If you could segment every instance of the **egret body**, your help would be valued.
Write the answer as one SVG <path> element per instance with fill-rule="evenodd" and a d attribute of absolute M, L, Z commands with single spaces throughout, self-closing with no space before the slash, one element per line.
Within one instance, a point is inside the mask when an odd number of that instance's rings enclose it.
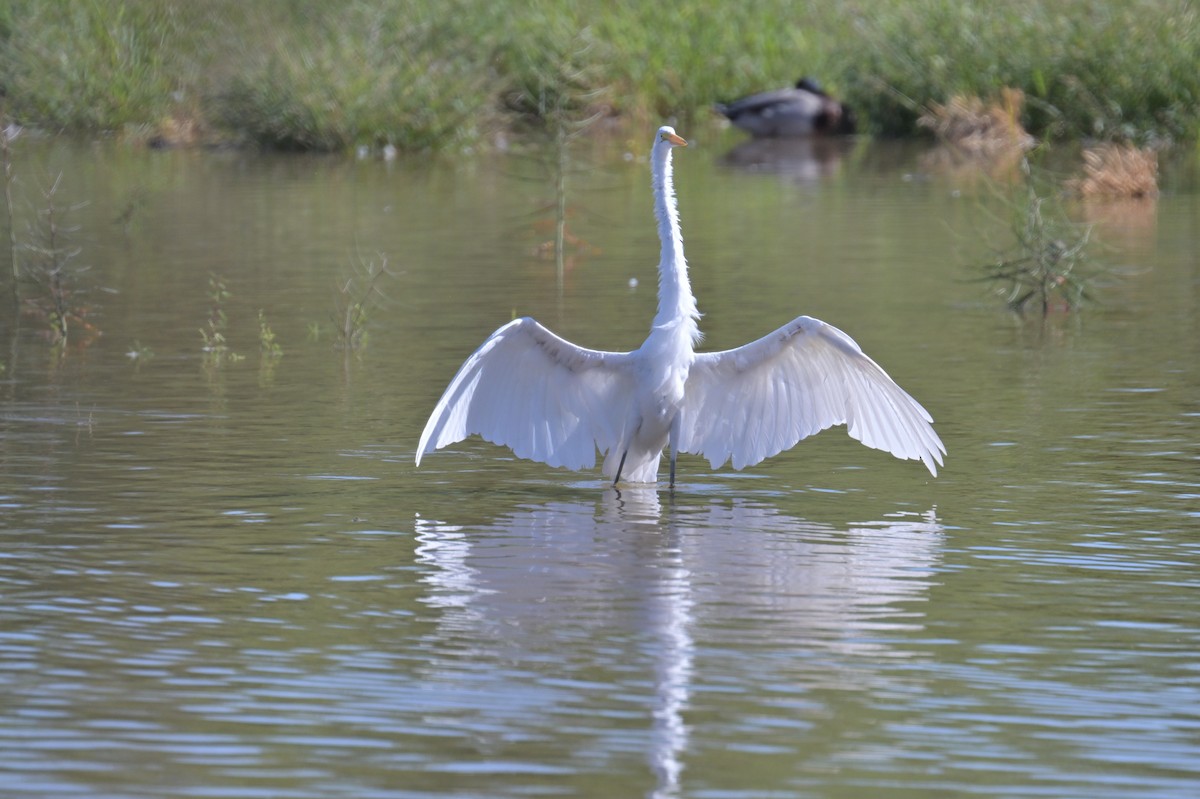
<path fill-rule="evenodd" d="M 586 349 L 560 338 L 532 318 L 518 318 L 496 330 L 462 365 L 431 414 L 415 452 L 418 467 L 423 455 L 475 434 L 510 449 L 520 457 L 574 470 L 594 467 L 597 449 L 604 455 L 603 474 L 614 482 L 656 483 L 663 451 L 670 448 L 670 485 L 674 483 L 677 452 L 704 455 L 714 469 L 731 460 L 735 470 L 753 465 L 832 425 L 846 424 L 851 437 L 902 459 L 919 459 L 935 475 L 946 451 L 923 407 L 902 389 L 843 332 L 819 320 L 803 315 L 755 342 L 724 352 L 697 353 L 699 312 L 690 286 L 672 180 L 672 150 L 687 143 L 666 125 L 657 131 L 651 155 L 655 213 L 661 245 L 657 312 L 645 342 L 634 352 L 611 352 Z"/>

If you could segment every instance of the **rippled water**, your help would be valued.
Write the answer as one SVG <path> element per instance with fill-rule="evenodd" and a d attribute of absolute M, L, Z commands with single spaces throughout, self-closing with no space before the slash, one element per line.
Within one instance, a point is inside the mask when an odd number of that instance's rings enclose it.
<path fill-rule="evenodd" d="M 1109 270 L 1098 307 L 1044 321 L 1013 318 L 966 277 L 1008 229 L 991 191 L 974 177 L 936 171 L 921 151 L 882 144 L 766 152 L 698 138 L 675 159 L 683 226 L 709 347 L 736 346 L 803 312 L 840 325 L 932 411 L 950 454 L 939 478 L 829 432 L 745 473 L 683 457 L 678 491 L 610 490 L 595 472 L 558 472 L 472 440 L 411 466 L 419 428 L 459 362 L 497 325 L 526 312 L 584 345 L 636 347 L 653 313 L 655 244 L 645 163 L 602 152 L 580 157 L 594 169 L 574 175 L 571 232 L 578 237 L 561 287 L 541 256 L 550 186 L 520 157 L 396 164 L 222 153 L 150 153 L 21 141 L 18 190 L 35 201 L 40 178 L 63 171 L 87 271 L 79 279 L 100 337 L 58 353 L 42 339 L 39 319 L 0 310 L 0 793 L 13 796 L 382 797 L 576 796 L 805 797 L 916 796 L 1192 797 L 1200 791 L 1200 349 L 1198 199 L 1191 165 L 1167 163 L 1157 205 L 1090 210 Z M 391 270 L 364 349 L 337 350 L 331 319 L 355 263 L 386 256 Z M 210 316 L 209 274 L 227 283 L 228 340 L 244 360 L 206 366 L 198 331 Z M 285 352 L 276 362 L 258 354 L 257 310 L 262 308 Z M 127 229 L 111 219 L 128 197 L 146 197 Z"/>

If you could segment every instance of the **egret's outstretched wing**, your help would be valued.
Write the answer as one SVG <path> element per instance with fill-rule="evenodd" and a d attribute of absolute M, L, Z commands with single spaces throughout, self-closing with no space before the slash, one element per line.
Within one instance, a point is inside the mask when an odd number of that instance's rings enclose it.
<path fill-rule="evenodd" d="M 945 450 L 924 408 L 893 381 L 848 335 L 820 320 L 802 316 L 761 339 L 731 351 L 697 354 L 686 385 L 678 446 L 681 451 L 704 455 L 715 469 L 731 458 L 735 470 L 752 465 L 795 445 L 799 441 L 835 424 L 847 424 L 849 435 L 868 446 L 889 452 L 901 459 L 920 459 L 935 476 Z"/>
<path fill-rule="evenodd" d="M 634 379 L 630 353 L 602 352 L 581 348 L 555 335 L 532 318 L 520 318 L 499 328 L 466 360 L 435 407 L 421 437 L 416 453 L 417 466 L 423 455 L 476 434 L 491 442 L 510 447 L 517 456 L 572 470 L 594 466 L 596 449 L 607 451 L 621 441 L 634 397 Z"/>

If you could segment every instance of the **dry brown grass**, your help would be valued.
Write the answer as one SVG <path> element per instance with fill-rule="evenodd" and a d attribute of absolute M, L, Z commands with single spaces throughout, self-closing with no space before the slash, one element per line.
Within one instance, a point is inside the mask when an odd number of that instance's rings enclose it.
<path fill-rule="evenodd" d="M 931 129 L 940 140 L 965 153 L 985 157 L 1013 152 L 1022 152 L 1032 148 L 1036 143 L 1019 122 L 1025 94 L 1018 89 L 1003 88 L 999 102 L 987 102 L 977 97 L 954 96 L 945 105 L 935 104 L 918 121 L 919 126 Z"/>
<path fill-rule="evenodd" d="M 149 140 L 154 146 L 173 147 L 182 147 L 193 146 L 201 142 L 204 132 L 198 118 L 179 114 L 172 114 L 161 119 L 157 125 L 157 129 Z"/>
<path fill-rule="evenodd" d="M 1084 176 L 1069 180 L 1066 185 L 1069 190 L 1084 197 L 1132 198 L 1137 199 L 1157 197 L 1158 156 L 1156 150 L 1139 148 L 1132 145 L 1104 144 L 1084 151 Z"/>

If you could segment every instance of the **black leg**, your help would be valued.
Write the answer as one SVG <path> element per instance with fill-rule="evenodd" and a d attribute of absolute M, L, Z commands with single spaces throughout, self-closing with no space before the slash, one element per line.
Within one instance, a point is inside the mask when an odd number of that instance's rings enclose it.
<path fill-rule="evenodd" d="M 616 476 L 613 482 L 614 487 L 619 483 L 621 475 L 627 454 L 628 454 L 627 448 L 623 453 L 617 471 Z"/>
<path fill-rule="evenodd" d="M 669 474 L 670 476 L 669 487 L 673 490 L 675 486 L 676 464 L 676 451 L 672 448 L 670 455 L 670 463 Z"/>

